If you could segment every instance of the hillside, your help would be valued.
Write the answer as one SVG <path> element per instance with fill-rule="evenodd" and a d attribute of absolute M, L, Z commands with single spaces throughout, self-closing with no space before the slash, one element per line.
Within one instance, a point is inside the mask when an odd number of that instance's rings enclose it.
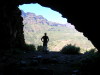
<path fill-rule="evenodd" d="M 23 19 L 24 29 L 23 28 L 24 32 L 25 42 L 28 44 L 34 44 L 37 48 L 37 46 L 42 45 L 41 38 L 44 34 L 46 32 L 49 37 L 50 41 L 49 40 L 48 46 L 49 50 L 56 51 L 60 51 L 65 45 L 70 44 L 75 44 L 75 45 L 80 47 L 82 49 L 82 53 L 83 52 L 92 48 L 94 48 L 94 47 L 90 41 L 85 37 L 84 38 L 83 33 L 78 32 L 74 27 L 74 26 L 69 23 L 63 24 L 61 24 L 49 21 L 47 19 L 40 15 L 37 15 L 33 13 L 29 12 L 25 13 L 26 12 L 22 11 L 22 15 Z"/>

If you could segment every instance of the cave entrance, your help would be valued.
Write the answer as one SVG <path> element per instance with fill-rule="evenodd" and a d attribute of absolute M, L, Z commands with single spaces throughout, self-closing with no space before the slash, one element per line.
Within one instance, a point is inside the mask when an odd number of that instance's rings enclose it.
<path fill-rule="evenodd" d="M 59 12 L 55 11 L 50 8 L 44 7 L 40 5 L 37 3 L 33 4 L 32 2 L 31 4 L 27 4 L 19 5 L 19 9 L 21 10 L 22 14 L 21 16 L 23 17 L 23 21 L 24 29 L 23 27 L 24 35 L 24 36 L 26 44 L 30 44 L 34 45 L 33 44 L 37 47 L 41 45 L 42 45 L 41 38 L 44 34 L 46 32 L 50 39 L 49 43 L 48 44 L 48 49 L 51 51 L 59 51 L 65 46 L 69 44 L 74 45 L 75 45 L 81 48 L 81 53 L 83 53 L 87 50 L 89 50 L 93 48 L 94 48 L 93 44 L 84 36 L 82 32 L 78 32 L 72 24 L 67 22 L 67 19 L 62 17 L 62 16 Z"/>

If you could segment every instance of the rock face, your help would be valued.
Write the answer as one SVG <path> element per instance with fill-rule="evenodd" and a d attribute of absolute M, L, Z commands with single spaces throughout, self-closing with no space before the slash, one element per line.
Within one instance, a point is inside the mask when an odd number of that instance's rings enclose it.
<path fill-rule="evenodd" d="M 1 27 L 0 32 L 1 35 L 0 40 L 1 44 L 0 42 L 1 46 L 0 44 L 0 49 L 9 49 L 18 47 L 22 48 L 22 47 L 24 44 L 23 27 L 23 24 L 22 26 L 23 23 L 22 24 L 23 19 L 21 16 L 21 11 L 16 7 L 18 6 L 13 5 L 15 6 L 8 4 L 4 4 L 0 10 L 1 10 L 0 15 L 0 23 Z"/>
<path fill-rule="evenodd" d="M 18 5 L 26 3 L 39 3 L 44 6 L 50 7 L 55 10 L 59 11 L 63 16 L 68 18 L 68 22 L 69 22 L 75 25 L 76 29 L 80 31 L 81 32 L 83 32 L 86 37 L 90 40 L 91 40 L 95 47 L 100 51 L 100 48 L 99 43 L 100 37 L 98 32 L 100 31 L 99 27 L 99 23 L 100 24 L 98 19 L 96 18 L 99 18 L 99 10 L 98 10 L 99 8 L 98 3 L 100 2 L 94 2 L 94 1 L 90 3 L 83 1 L 85 2 L 78 2 L 74 1 L 76 2 L 70 1 L 72 2 L 68 1 L 66 2 L 59 0 L 60 1 L 56 0 L 55 1 L 41 0 L 33 0 L 35 1 L 31 0 L 10 0 L 8 1 L 4 0 L 0 2 L 0 23 L 1 27 L 0 32 L 0 48 L 1 50 L 5 49 L 9 49 L 13 47 L 22 47 L 24 43 L 23 30 L 22 20 L 20 11 L 17 7 Z"/>

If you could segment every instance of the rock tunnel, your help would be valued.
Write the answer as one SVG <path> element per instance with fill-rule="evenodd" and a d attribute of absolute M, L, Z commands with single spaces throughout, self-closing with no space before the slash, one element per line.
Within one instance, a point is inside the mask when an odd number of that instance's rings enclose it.
<path fill-rule="evenodd" d="M 19 5 L 31 3 L 38 3 L 42 5 L 43 6 L 52 8 L 52 9 L 57 11 L 61 13 L 62 13 L 63 17 L 67 17 L 68 18 L 68 22 L 74 24 L 76 29 L 79 31 L 84 33 L 84 37 L 85 35 L 93 44 L 98 50 L 99 51 L 100 51 L 99 40 L 100 39 L 99 36 L 99 24 L 100 24 L 98 20 L 99 16 L 99 5 L 97 3 L 99 2 L 81 2 L 83 1 L 79 2 L 68 1 L 65 2 L 65 1 L 58 0 L 60 1 L 56 0 L 51 1 L 47 0 L 8 0 L 10 1 L 2 0 L 4 1 L 0 2 L 0 7 L 1 5 L 0 10 L 1 10 L 0 13 L 0 23 L 1 27 L 0 32 L 0 49 L 1 49 L 0 51 L 4 50 L 8 50 L 12 48 L 24 48 L 25 40 L 24 42 L 23 28 L 23 24 L 22 22 L 23 20 L 21 16 L 21 12 L 18 8 Z"/>

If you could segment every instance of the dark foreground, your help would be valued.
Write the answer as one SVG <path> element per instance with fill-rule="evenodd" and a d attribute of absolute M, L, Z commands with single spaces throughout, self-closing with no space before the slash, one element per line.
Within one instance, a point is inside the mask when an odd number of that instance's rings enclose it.
<path fill-rule="evenodd" d="M 80 70 L 78 67 L 74 66 L 76 63 L 77 62 L 81 60 L 83 57 L 84 59 L 84 55 L 80 54 L 81 55 L 66 55 L 59 52 L 51 52 L 47 53 L 41 52 L 35 52 L 29 51 L 31 52 L 26 52 L 12 55 L 8 54 L 7 56 L 7 54 L 2 57 L 1 56 L 0 63 L 0 75 L 84 75 Z"/>

